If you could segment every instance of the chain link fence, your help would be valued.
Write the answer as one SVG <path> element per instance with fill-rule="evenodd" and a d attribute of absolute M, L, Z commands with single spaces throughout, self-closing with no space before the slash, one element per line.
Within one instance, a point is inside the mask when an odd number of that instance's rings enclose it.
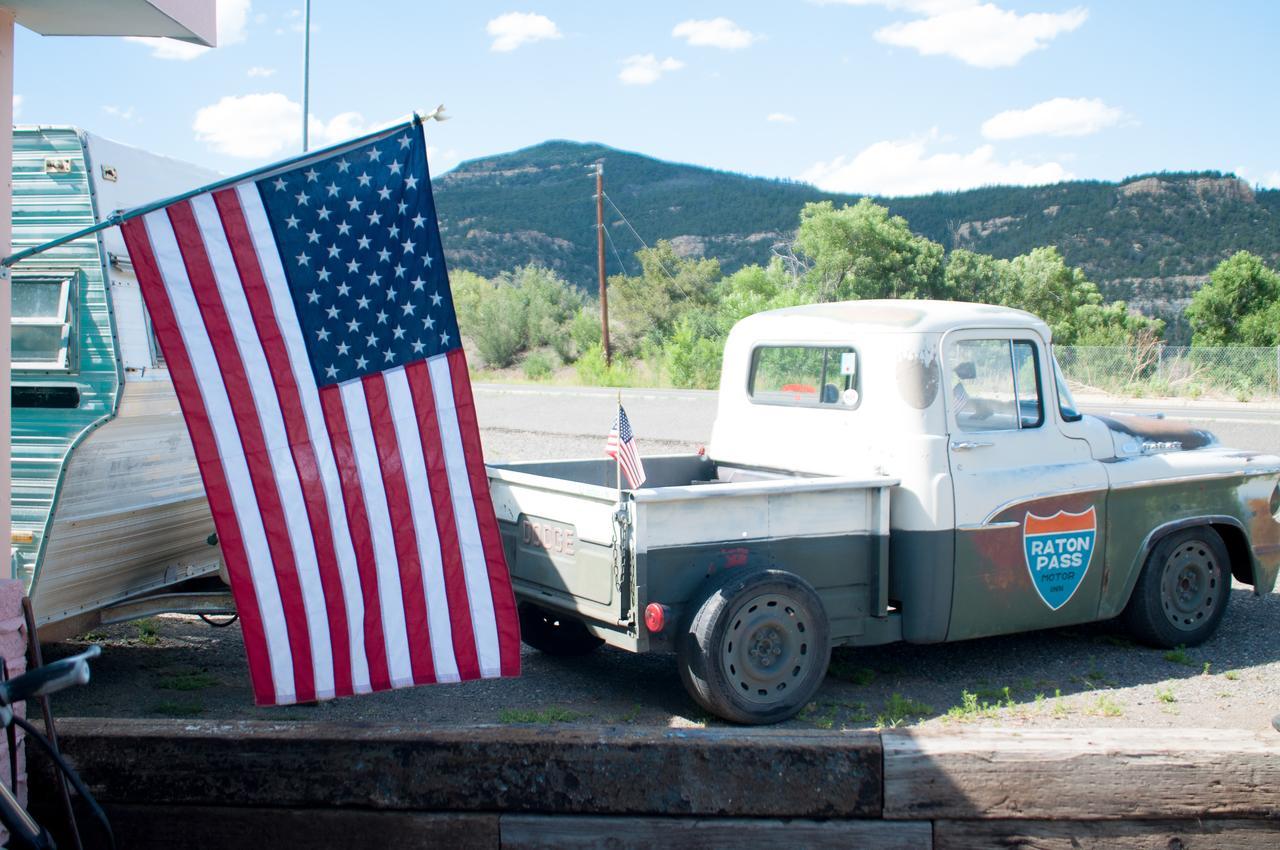
<path fill-rule="evenodd" d="M 1218 348 L 1152 345 L 1131 347 L 1054 346 L 1057 357 L 1064 373 L 1073 387 L 1082 390 L 1137 397 L 1225 398 L 1239 400 L 1280 398 L 1280 348 L 1238 347 Z"/>

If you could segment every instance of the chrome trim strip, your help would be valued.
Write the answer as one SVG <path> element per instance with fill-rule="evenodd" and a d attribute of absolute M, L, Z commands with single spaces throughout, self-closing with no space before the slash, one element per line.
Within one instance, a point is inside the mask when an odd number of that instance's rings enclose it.
<path fill-rule="evenodd" d="M 957 531 L 979 531 L 1020 527 L 1023 523 L 1016 521 L 1004 521 L 992 523 L 974 524 L 968 524 L 957 526 Z"/>
<path fill-rule="evenodd" d="M 1244 469 L 1228 472 L 1205 473 L 1163 478 L 1154 478 L 1114 484 L 1110 487 L 1112 491 L 1135 489 L 1150 486 L 1156 486 L 1203 481 L 1223 480 L 1233 478 L 1244 478 L 1268 475 L 1280 473 L 1280 467 L 1260 468 Z"/>
<path fill-rule="evenodd" d="M 1051 491 L 1033 494 L 1008 501 L 998 506 L 989 513 L 978 527 L 991 527 L 993 518 L 1003 511 L 1021 504 L 1051 497 L 1077 495 L 1085 493 L 1105 493 L 1109 489 L 1105 483 L 1101 485 Z"/>

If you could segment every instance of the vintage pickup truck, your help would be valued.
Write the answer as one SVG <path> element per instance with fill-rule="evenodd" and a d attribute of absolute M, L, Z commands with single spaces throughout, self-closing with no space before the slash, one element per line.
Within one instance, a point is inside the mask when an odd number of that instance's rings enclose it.
<path fill-rule="evenodd" d="M 552 654 L 585 654 L 603 643 L 635 652 L 674 650 L 685 687 L 701 707 L 730 721 L 765 724 L 792 717 L 809 701 L 825 675 L 832 647 L 954 641 L 1121 617 L 1140 640 L 1157 646 L 1196 645 L 1214 632 L 1229 600 L 1232 579 L 1271 592 L 1280 568 L 1280 456 L 1220 447 L 1212 434 L 1153 417 L 1081 415 L 1053 355 L 1049 326 L 1028 312 L 983 305 L 920 301 L 866 301 L 798 307 L 758 314 L 736 324 L 725 347 L 716 421 L 706 454 L 644 458 L 649 481 L 639 490 L 618 490 L 609 458 L 491 465 L 488 471 L 528 645 Z"/>

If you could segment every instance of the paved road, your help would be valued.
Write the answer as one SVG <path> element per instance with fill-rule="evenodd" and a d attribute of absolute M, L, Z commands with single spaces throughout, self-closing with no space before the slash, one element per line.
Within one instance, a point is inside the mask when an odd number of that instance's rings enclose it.
<path fill-rule="evenodd" d="M 539 434 L 547 436 L 544 444 L 534 447 L 537 457 L 569 457 L 573 454 L 555 451 L 581 445 L 579 453 L 595 455 L 611 423 L 618 391 L 608 389 L 519 385 L 477 384 L 476 391 L 479 419 L 486 432 L 487 460 L 499 461 L 530 457 L 525 439 L 505 439 Z M 1140 401 L 1091 398 L 1080 402 L 1088 413 L 1165 413 L 1168 417 L 1187 421 L 1216 433 L 1225 445 L 1280 453 L 1280 405 L 1260 406 L 1227 402 Z M 715 416 L 716 394 L 712 391 L 684 390 L 626 389 L 621 394 L 634 430 L 646 451 L 653 453 L 654 448 L 677 451 L 708 442 Z"/>

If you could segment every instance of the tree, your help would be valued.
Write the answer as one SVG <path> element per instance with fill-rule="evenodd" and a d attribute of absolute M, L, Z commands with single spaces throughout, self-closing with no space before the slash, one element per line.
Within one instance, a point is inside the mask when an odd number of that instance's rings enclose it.
<path fill-rule="evenodd" d="M 806 204 L 801 213 L 801 220 L 795 243 L 797 252 L 811 259 L 813 265 L 807 275 L 818 301 L 877 298 L 932 298 L 945 296 L 943 265 L 944 250 L 940 244 L 912 233 L 905 218 L 889 215 L 888 209 L 864 198 L 855 205 L 836 209 L 831 201 Z"/>
<path fill-rule="evenodd" d="M 1240 251 L 1220 263 L 1210 274 L 1210 282 L 1195 293 L 1186 313 L 1193 330 L 1193 346 L 1249 345 L 1279 345 L 1277 325 L 1280 313 L 1280 275 L 1265 266 L 1261 258 L 1246 251 Z"/>
<path fill-rule="evenodd" d="M 997 297 L 1004 278 L 1009 274 L 1008 261 L 963 249 L 955 249 L 948 257 L 944 273 L 945 287 L 952 300 L 992 303 Z"/>
<path fill-rule="evenodd" d="M 615 275 L 609 279 L 609 302 L 611 340 L 622 354 L 635 354 L 646 337 L 660 344 L 669 339 L 679 316 L 687 310 L 713 307 L 716 300 L 716 284 L 722 279 L 719 260 L 682 257 L 676 253 L 670 242 L 660 240 L 657 245 L 635 252 L 643 270 L 640 276 Z"/>

